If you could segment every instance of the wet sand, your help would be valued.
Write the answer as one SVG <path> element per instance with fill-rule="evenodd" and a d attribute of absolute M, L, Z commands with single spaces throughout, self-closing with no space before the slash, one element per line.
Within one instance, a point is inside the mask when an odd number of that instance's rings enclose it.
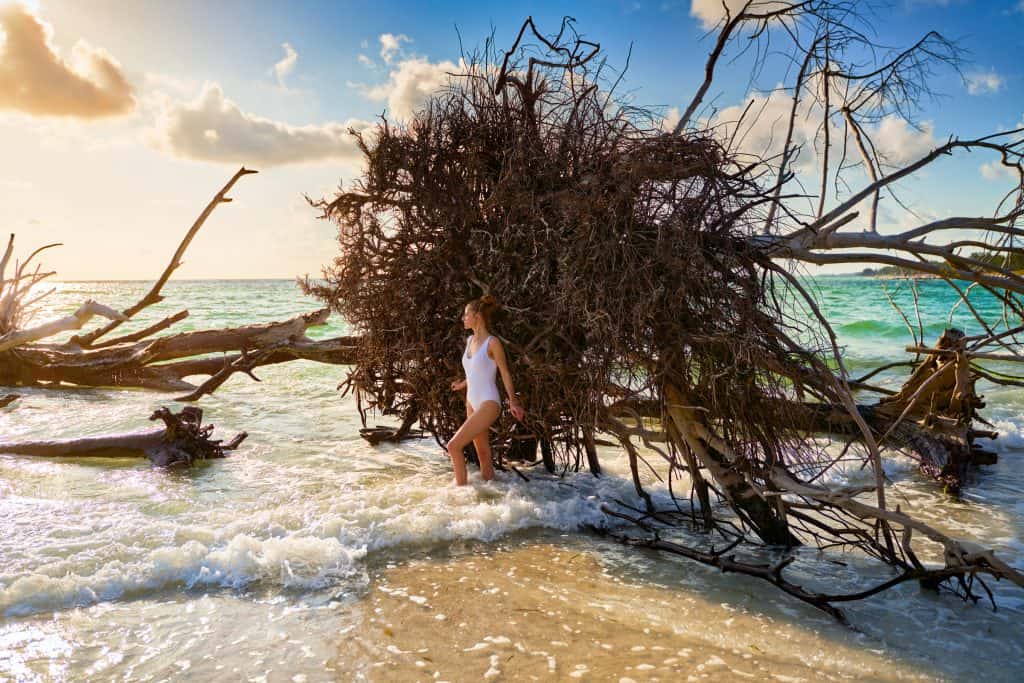
<path fill-rule="evenodd" d="M 466 681 L 514 680 L 617 681 L 775 680 L 784 682 L 851 679 L 886 681 L 939 679 L 871 648 L 852 646 L 834 639 L 858 640 L 857 635 L 840 625 L 822 625 L 817 615 L 809 614 L 810 630 L 792 620 L 749 612 L 741 607 L 712 601 L 695 591 L 631 581 L 614 568 L 603 567 L 598 555 L 584 548 L 526 545 L 473 555 L 441 559 L 422 558 L 381 570 L 364 601 L 365 620 L 343 637 L 337 659 L 329 665 L 343 679 L 382 681 L 411 680 Z"/>

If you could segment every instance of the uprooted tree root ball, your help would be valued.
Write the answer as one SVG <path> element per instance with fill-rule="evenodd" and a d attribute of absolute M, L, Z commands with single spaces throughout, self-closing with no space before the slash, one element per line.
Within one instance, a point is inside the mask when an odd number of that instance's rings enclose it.
<path fill-rule="evenodd" d="M 1002 298 L 1012 318 L 1019 315 L 1024 278 L 959 254 L 957 241 L 934 248 L 919 238 L 955 228 L 987 228 L 998 238 L 1018 236 L 1019 197 L 1010 212 L 993 219 L 949 219 L 896 236 L 878 236 L 873 212 L 866 232 L 839 233 L 859 216 L 855 209 L 900 179 L 955 149 L 993 149 L 1019 165 L 1020 144 L 988 138 L 948 143 L 905 169 L 891 170 L 866 140 L 881 108 L 904 105 L 924 91 L 929 64 L 956 61 L 954 48 L 934 33 L 905 53 L 879 58 L 878 77 L 858 80 L 860 91 L 838 91 L 841 78 L 854 83 L 855 42 L 866 48 L 845 4 L 813 2 L 790 6 L 754 3 L 726 19 L 706 71 L 707 79 L 671 133 L 657 114 L 625 104 L 597 44 L 581 38 L 567 20 L 556 35 L 544 35 L 528 19 L 508 52 L 498 52 L 490 41 L 408 122 L 383 121 L 371 132 L 356 133 L 366 166 L 361 177 L 315 205 L 338 224 L 339 254 L 320 280 L 305 280 L 305 288 L 345 316 L 360 337 L 346 387 L 355 392 L 362 410 L 397 416 L 403 425 L 388 436 L 402 439 L 416 422 L 441 442 L 450 438 L 464 417 L 463 397 L 450 390 L 464 338 L 457 320 L 466 301 L 489 292 L 505 305 L 495 328 L 512 357 L 528 430 L 503 418 L 493 429 L 499 455 L 527 438 L 539 441 L 559 468 L 600 470 L 595 444 L 601 434 L 617 438 L 629 459 L 644 509 L 607 508 L 654 534 L 646 544 L 771 581 L 793 595 L 841 617 L 834 604 L 913 579 L 950 586 L 968 597 L 982 573 L 1024 584 L 1024 577 L 988 552 L 962 543 L 887 507 L 879 447 L 929 450 L 929 459 L 949 445 L 927 420 L 918 420 L 920 383 L 936 366 L 922 367 L 914 389 L 882 406 L 857 405 L 845 371 L 834 333 L 788 262 L 881 262 L 973 281 Z M 775 21 L 810 39 L 794 50 L 799 72 L 784 153 L 759 156 L 740 151 L 740 122 L 718 127 L 695 117 L 724 51 L 734 40 L 761 37 Z M 856 596 L 825 595 L 793 585 L 782 574 L 793 558 L 765 566 L 665 542 L 658 536 L 679 523 L 703 528 L 718 548 L 743 541 L 782 546 L 802 544 L 858 549 L 900 570 L 896 579 Z M 844 120 L 851 149 L 867 150 L 860 162 L 824 156 L 822 175 L 863 173 L 871 182 L 840 197 L 812 196 L 794 182 L 792 124 L 803 100 L 819 102 L 826 137 Z M 640 483 L 638 441 L 660 456 L 676 505 L 659 511 Z M 835 491 L 814 482 L 847 453 L 870 465 L 876 485 Z M 966 451 L 972 451 L 973 382 L 962 369 L 953 384 L 959 398 L 944 405 L 944 424 L 959 421 Z M 946 566 L 926 568 L 914 552 L 922 537 L 945 548 Z M 962 368 L 985 347 L 1021 331 L 1008 329 L 962 345 Z M 846 444 L 839 459 L 820 442 L 821 433 Z M 673 484 L 685 475 L 689 501 Z M 946 259 L 941 268 L 920 255 L 934 254 Z M 735 515 L 726 517 L 715 501 L 724 501 Z M 848 257 L 832 249 L 866 250 Z"/>

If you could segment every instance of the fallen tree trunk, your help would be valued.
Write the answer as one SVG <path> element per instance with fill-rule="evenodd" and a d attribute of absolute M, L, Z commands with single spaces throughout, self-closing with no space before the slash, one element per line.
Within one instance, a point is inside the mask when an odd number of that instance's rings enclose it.
<path fill-rule="evenodd" d="M 960 492 L 972 467 L 997 464 L 998 455 L 975 443 L 977 438 L 997 439 L 998 433 L 940 419 L 896 422 L 887 411 L 881 410 L 877 404 L 858 404 L 858 411 L 866 423 L 877 433 L 887 435 L 883 447 L 895 449 L 917 461 L 921 474 L 941 484 L 946 492 L 956 495 Z M 857 428 L 844 407 L 819 404 L 804 404 L 793 409 L 794 417 L 810 433 L 849 439 L 857 437 Z"/>
<path fill-rule="evenodd" d="M 0 453 L 8 454 L 58 458 L 67 457 L 106 457 L 110 458 L 139 457 L 159 443 L 164 432 L 161 428 L 146 431 L 78 438 L 0 443 Z"/>
<path fill-rule="evenodd" d="M 200 460 L 222 458 L 230 451 L 235 450 L 248 435 L 243 431 L 227 442 L 211 439 L 213 425 L 202 426 L 202 410 L 186 406 L 180 413 L 174 414 L 164 407 L 159 409 L 148 419 L 164 421 L 164 428 L 129 433 L 86 437 L 74 439 L 48 440 L 0 443 L 0 453 L 18 455 L 59 458 L 78 457 L 122 458 L 133 457 L 146 457 L 157 467 L 176 467 L 189 466 Z"/>
<path fill-rule="evenodd" d="M 858 416 L 877 435 L 880 446 L 897 450 L 917 461 L 922 474 L 942 484 L 947 492 L 955 494 L 959 492 L 971 467 L 998 463 L 998 456 L 977 443 L 978 439 L 997 439 L 999 434 L 995 430 L 980 428 L 976 424 L 989 425 L 978 412 L 985 404 L 974 386 L 981 375 L 972 362 L 978 360 L 1021 362 L 1024 358 L 1016 356 L 975 353 L 965 349 L 965 338 L 962 331 L 952 328 L 945 331 L 934 347 L 908 347 L 907 351 L 926 355 L 920 362 L 892 363 L 884 367 L 910 365 L 916 369 L 898 391 L 891 391 L 877 403 L 857 403 Z M 845 405 L 821 402 L 790 401 L 781 401 L 777 411 L 802 432 L 839 439 L 848 443 L 859 440 L 861 431 Z M 696 428 L 701 433 L 712 433 L 715 426 L 703 424 L 699 408 L 695 408 L 674 389 L 666 389 L 667 404 L 664 410 L 655 401 L 627 401 L 614 404 L 614 409 L 627 410 L 638 417 L 664 421 L 668 417 Z M 740 469 L 721 466 L 732 459 L 718 454 L 709 459 L 702 458 L 700 464 L 716 482 L 730 481 L 723 491 L 740 500 L 750 496 L 734 495 L 746 490 Z M 678 446 L 688 441 L 684 437 Z"/>
<path fill-rule="evenodd" d="M 0 337 L 0 353 L 24 344 L 54 336 L 66 331 L 80 329 L 93 317 L 98 315 L 115 320 L 127 320 L 123 315 L 108 307 L 90 300 L 84 303 L 71 315 L 30 328 L 22 330 L 14 330 Z"/>
<path fill-rule="evenodd" d="M 858 404 L 857 409 L 860 416 L 878 436 L 880 446 L 894 448 L 916 460 L 922 473 L 941 484 L 948 493 L 958 494 L 971 466 L 996 464 L 998 456 L 977 443 L 978 438 L 995 439 L 999 435 L 995 431 L 977 428 L 976 423 L 988 424 L 977 412 L 984 404 L 975 387 L 979 375 L 971 365 L 974 355 L 967 351 L 964 332 L 951 327 L 943 333 L 934 348 L 913 347 L 909 350 L 927 354 L 898 391 L 884 397 L 876 404 Z M 855 439 L 859 436 L 857 427 L 846 407 L 834 405 L 806 403 L 792 406 L 789 411 L 795 422 L 808 432 Z"/>
<path fill-rule="evenodd" d="M 883 447 L 893 448 L 917 461 L 922 474 L 942 485 L 945 491 L 954 495 L 960 492 L 972 467 L 997 464 L 998 455 L 973 442 L 979 438 L 996 439 L 999 435 L 994 431 L 980 430 L 965 425 L 953 424 L 938 420 L 928 421 L 914 421 L 904 420 L 897 424 L 887 412 L 880 410 L 878 405 L 858 404 L 858 411 L 867 424 L 877 433 L 888 435 Z M 844 408 L 837 406 L 803 404 L 802 409 L 795 409 L 794 413 L 802 412 L 801 422 L 809 432 L 836 437 L 855 438 L 858 430 Z"/>
<path fill-rule="evenodd" d="M 799 544 L 799 540 L 791 533 L 785 515 L 765 498 L 759 489 L 750 479 L 749 464 L 735 456 L 727 444 L 715 437 L 705 424 L 699 413 L 678 387 L 670 384 L 665 387 L 666 413 L 683 441 L 676 446 L 681 450 L 688 449 L 708 472 L 732 505 L 764 542 L 771 545 L 793 546 Z"/>
<path fill-rule="evenodd" d="M 332 364 L 348 364 L 356 339 L 344 337 L 315 341 L 305 336 L 307 328 L 325 324 L 329 311 L 321 310 L 285 321 L 218 330 L 191 332 L 150 340 L 86 351 L 63 345 L 29 345 L 0 356 L 0 376 L 9 384 L 31 385 L 46 382 L 98 387 L 137 387 L 164 391 L 195 392 L 198 387 L 184 380 L 185 377 L 216 374 L 239 359 L 240 353 L 218 358 L 193 358 L 213 353 L 244 352 L 248 354 L 264 354 L 253 367 L 303 359 Z"/>

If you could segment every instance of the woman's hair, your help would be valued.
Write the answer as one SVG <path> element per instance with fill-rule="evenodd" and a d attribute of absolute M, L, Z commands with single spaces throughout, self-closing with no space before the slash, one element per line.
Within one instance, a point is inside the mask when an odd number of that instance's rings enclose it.
<path fill-rule="evenodd" d="M 480 313 L 484 318 L 485 324 L 490 327 L 495 313 L 499 307 L 497 300 L 490 294 L 472 300 L 467 304 L 473 312 Z"/>

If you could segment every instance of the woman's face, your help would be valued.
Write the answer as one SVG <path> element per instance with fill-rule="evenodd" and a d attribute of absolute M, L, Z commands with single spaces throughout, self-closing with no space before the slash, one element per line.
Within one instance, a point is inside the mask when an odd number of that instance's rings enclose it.
<path fill-rule="evenodd" d="M 478 319 L 479 313 L 472 310 L 471 306 L 467 304 L 464 309 L 462 320 L 465 329 L 473 329 Z"/>

